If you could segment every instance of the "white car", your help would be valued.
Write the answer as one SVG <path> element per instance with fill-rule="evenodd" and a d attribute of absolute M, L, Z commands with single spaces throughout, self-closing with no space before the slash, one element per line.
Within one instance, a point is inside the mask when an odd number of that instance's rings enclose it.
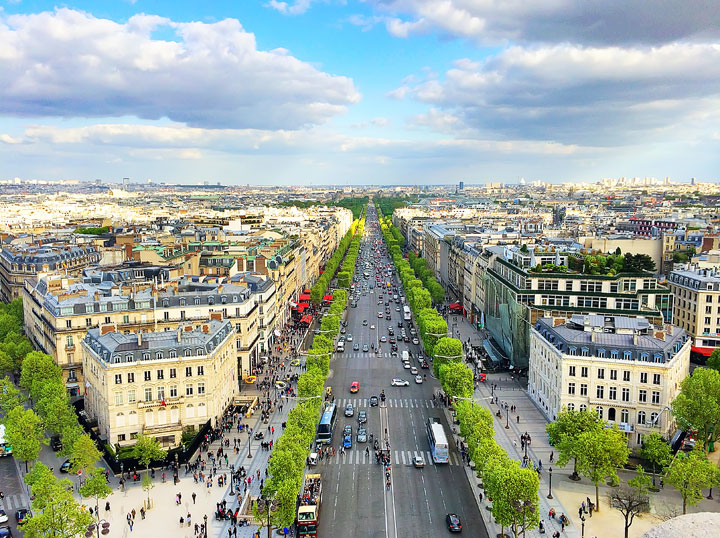
<path fill-rule="evenodd" d="M 353 341 L 353 335 L 348 333 L 346 337 L 346 341 L 351 342 Z"/>
<path fill-rule="evenodd" d="M 415 379 L 416 384 L 422 384 L 423 382 L 423 377 L 421 375 L 417 375 L 416 374 Z"/>
<path fill-rule="evenodd" d="M 375 329 L 375 325 L 373 324 L 371 325 L 370 326 L 370 330 L 374 330 Z"/>
<path fill-rule="evenodd" d="M 393 378 L 391 384 L 393 386 L 408 386 L 409 382 L 405 380 L 398 378 Z"/>
<path fill-rule="evenodd" d="M 414 366 L 410 368 L 411 370 L 411 374 L 416 375 L 418 375 L 418 369 Z"/>
<path fill-rule="evenodd" d="M 10 520 L 9 519 L 5 511 L 1 509 L 0 510 L 0 523 L 6 523 Z"/>
<path fill-rule="evenodd" d="M 409 362 L 403 362 L 403 368 L 406 369 L 411 369 L 411 366 Z"/>
<path fill-rule="evenodd" d="M 414 345 L 419 345 L 419 341 L 418 338 L 414 338 L 413 337 L 412 342 Z"/>

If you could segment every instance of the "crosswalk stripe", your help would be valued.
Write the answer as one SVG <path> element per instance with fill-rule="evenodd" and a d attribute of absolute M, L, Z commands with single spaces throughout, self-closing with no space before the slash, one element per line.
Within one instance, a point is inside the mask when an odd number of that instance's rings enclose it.
<path fill-rule="evenodd" d="M 431 465 L 434 464 L 432 457 L 432 455 L 430 451 L 426 451 L 425 453 L 426 455 L 426 461 L 428 461 Z"/>

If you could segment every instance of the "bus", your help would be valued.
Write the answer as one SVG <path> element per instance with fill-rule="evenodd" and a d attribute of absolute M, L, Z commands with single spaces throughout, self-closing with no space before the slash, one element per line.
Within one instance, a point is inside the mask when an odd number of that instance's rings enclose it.
<path fill-rule="evenodd" d="M 333 403 L 326 403 L 317 429 L 316 442 L 322 444 L 330 444 L 332 441 L 332 437 L 337 417 L 337 406 Z"/>
<path fill-rule="evenodd" d="M 8 456 L 12 454 L 12 446 L 7 443 L 5 437 L 5 425 L 0 424 L 0 456 Z"/>
<path fill-rule="evenodd" d="M 434 463 L 448 463 L 449 459 L 448 446 L 448 442 L 444 430 L 440 421 L 438 418 L 431 417 L 428 421 L 427 428 L 427 432 L 430 449 Z"/>
<path fill-rule="evenodd" d="M 411 311 L 409 306 L 407 305 L 406 304 L 403 308 L 403 316 L 405 321 L 410 321 L 411 319 Z"/>

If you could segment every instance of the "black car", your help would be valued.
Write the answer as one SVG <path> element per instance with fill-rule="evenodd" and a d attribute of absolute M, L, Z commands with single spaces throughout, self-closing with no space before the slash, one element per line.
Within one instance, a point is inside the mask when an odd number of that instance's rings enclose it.
<path fill-rule="evenodd" d="M 449 531 L 458 533 L 462 531 L 462 526 L 459 518 L 455 513 L 451 513 L 446 515 L 446 521 Z"/>
<path fill-rule="evenodd" d="M 13 538 L 10 527 L 6 526 L 0 526 L 0 538 Z"/>
<path fill-rule="evenodd" d="M 32 513 L 29 509 L 25 508 L 20 508 L 15 513 L 15 518 L 18 525 L 22 525 L 28 518 L 32 517 Z"/>
<path fill-rule="evenodd" d="M 376 406 L 378 406 L 378 397 L 373 395 L 374 396 L 371 396 L 369 400 L 369 404 L 371 407 Z"/>
<path fill-rule="evenodd" d="M 69 459 L 63 462 L 58 470 L 62 473 L 69 473 L 70 471 L 71 463 Z"/>
<path fill-rule="evenodd" d="M 62 449 L 62 445 L 61 438 L 58 436 L 53 436 L 51 439 L 50 445 L 53 451 L 58 451 Z"/>
<path fill-rule="evenodd" d="M 398 321 L 397 323 L 397 327 L 400 328 L 404 327 L 403 326 L 403 325 L 402 321 Z"/>

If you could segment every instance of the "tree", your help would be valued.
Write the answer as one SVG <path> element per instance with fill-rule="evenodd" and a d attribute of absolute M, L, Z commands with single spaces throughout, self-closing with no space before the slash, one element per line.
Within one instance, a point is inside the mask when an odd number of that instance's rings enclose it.
<path fill-rule="evenodd" d="M 146 476 L 149 476 L 149 466 L 152 461 L 157 461 L 164 460 L 167 456 L 167 451 L 161 448 L 157 438 L 140 434 L 137 437 L 136 443 L 133 448 L 132 455 L 137 461 L 146 467 Z M 146 488 L 143 484 L 143 488 L 148 492 L 148 501 L 150 500 L 149 493 L 150 488 Z"/>
<path fill-rule="evenodd" d="M 20 386 L 29 392 L 31 398 L 36 401 L 38 399 L 43 386 L 49 382 L 54 382 L 62 377 L 61 369 L 55 362 L 51 356 L 40 352 L 30 352 L 25 357 L 23 361 L 20 382 Z"/>
<path fill-rule="evenodd" d="M 11 373 L 15 371 L 15 363 L 11 356 L 4 351 L 0 351 L 0 375 Z"/>
<path fill-rule="evenodd" d="M 625 538 L 629 537 L 629 529 L 632 524 L 634 519 L 638 514 L 648 512 L 650 507 L 649 497 L 648 493 L 651 483 L 649 477 L 645 475 L 642 467 L 638 465 L 637 469 L 638 475 L 629 481 L 627 486 L 622 486 L 619 488 L 611 490 L 608 496 L 610 506 L 616 509 L 623 515 L 624 521 L 624 534 Z"/>
<path fill-rule="evenodd" d="M 518 461 L 495 459 L 488 464 L 485 474 L 484 483 L 488 495 L 492 500 L 492 513 L 496 521 L 504 527 L 508 526 L 512 527 L 515 536 L 539 525 L 539 499 L 538 495 L 539 479 L 537 472 L 528 468 L 520 468 Z"/>
<path fill-rule="evenodd" d="M 95 498 L 95 507 L 97 508 L 99 504 L 99 500 L 107 497 L 112 493 L 112 489 L 109 485 L 104 470 L 98 467 L 94 467 L 88 470 L 85 482 L 79 489 L 79 493 L 86 498 Z M 99 512 L 96 510 L 97 518 L 95 519 L 99 519 Z"/>
<path fill-rule="evenodd" d="M 627 462 L 630 451 L 627 445 L 627 440 L 625 436 L 616 426 L 612 428 L 600 428 L 592 429 L 581 434 L 577 440 L 577 469 L 594 483 L 596 494 L 596 509 L 600 511 L 599 498 L 599 483 L 607 477 L 611 477 L 614 483 L 618 481 L 616 470 Z"/>
<path fill-rule="evenodd" d="M 325 381 L 325 377 L 319 370 L 307 368 L 309 369 L 299 376 L 297 384 L 298 392 L 298 396 L 302 398 L 316 396 L 322 394 L 323 386 Z"/>
<path fill-rule="evenodd" d="M 680 392 L 672 404 L 672 411 L 677 420 L 679 426 L 685 431 L 692 430 L 698 433 L 698 440 L 702 443 L 704 450 L 708 451 L 708 444 L 714 441 L 720 433 L 720 372 L 707 368 L 697 368 L 691 376 L 687 377 L 682 381 Z"/>
<path fill-rule="evenodd" d="M 433 352 L 434 357 L 433 364 L 434 374 L 439 377 L 441 365 L 451 361 L 462 361 L 463 357 L 462 343 L 458 339 L 447 337 L 442 337 L 434 347 Z"/>
<path fill-rule="evenodd" d="M 20 391 L 13 384 L 9 377 L 6 376 L 0 380 L 0 408 L 3 412 L 4 415 L 8 415 L 10 411 L 16 407 L 21 407 L 25 399 Z"/>
<path fill-rule="evenodd" d="M 57 480 L 49 469 L 42 462 L 37 462 L 33 467 L 32 471 L 25 476 L 26 483 L 32 487 L 34 497 L 32 501 L 33 517 L 28 519 L 23 526 L 23 530 L 25 538 L 74 538 L 86 533 L 88 525 L 92 523 L 92 516 L 75 499 L 72 492 L 72 484 L 68 479 Z"/>
<path fill-rule="evenodd" d="M 37 459 L 42 444 L 48 444 L 48 440 L 45 438 L 42 420 L 32 409 L 24 409 L 19 406 L 11 410 L 5 423 L 6 427 L 5 434 L 7 442 L 13 447 L 13 454 L 25 463 L 26 473 L 28 470 L 28 462 Z"/>
<path fill-rule="evenodd" d="M 70 457 L 71 467 L 71 472 L 76 473 L 81 470 L 81 475 L 87 475 L 87 473 L 101 458 L 101 454 L 92 438 L 87 434 L 83 434 L 74 443 Z"/>
<path fill-rule="evenodd" d="M 681 453 L 676 456 L 667 468 L 665 480 L 680 492 L 683 502 L 683 514 L 686 514 L 687 504 L 693 506 L 703 499 L 702 490 L 713 486 L 718 481 L 718 468 L 708 460 L 704 452 L 697 447 L 687 454 Z"/>
<path fill-rule="evenodd" d="M 643 444 L 640 454 L 642 458 L 651 463 L 653 467 L 652 484 L 653 488 L 657 488 L 655 482 L 657 467 L 663 468 L 671 462 L 672 454 L 670 446 L 658 433 L 652 433 L 644 437 Z"/>
<path fill-rule="evenodd" d="M 440 378 L 443 389 L 448 396 L 457 396 L 465 398 L 471 398 L 474 392 L 474 385 L 473 372 L 467 365 L 462 362 L 456 361 L 450 361 L 440 366 Z"/>
<path fill-rule="evenodd" d="M 720 348 L 713 350 L 711 356 L 707 359 L 706 366 L 707 368 L 715 370 L 720 372 Z"/>
<path fill-rule="evenodd" d="M 574 480 L 578 480 L 577 459 L 579 450 L 577 444 L 578 437 L 584 432 L 602 428 L 598 415 L 588 410 L 582 411 L 563 409 L 558 415 L 555 422 L 551 423 L 546 426 L 546 431 L 550 437 L 551 443 L 559 451 L 557 466 L 563 467 L 572 459 L 574 459 L 573 473 L 570 478 Z"/>

